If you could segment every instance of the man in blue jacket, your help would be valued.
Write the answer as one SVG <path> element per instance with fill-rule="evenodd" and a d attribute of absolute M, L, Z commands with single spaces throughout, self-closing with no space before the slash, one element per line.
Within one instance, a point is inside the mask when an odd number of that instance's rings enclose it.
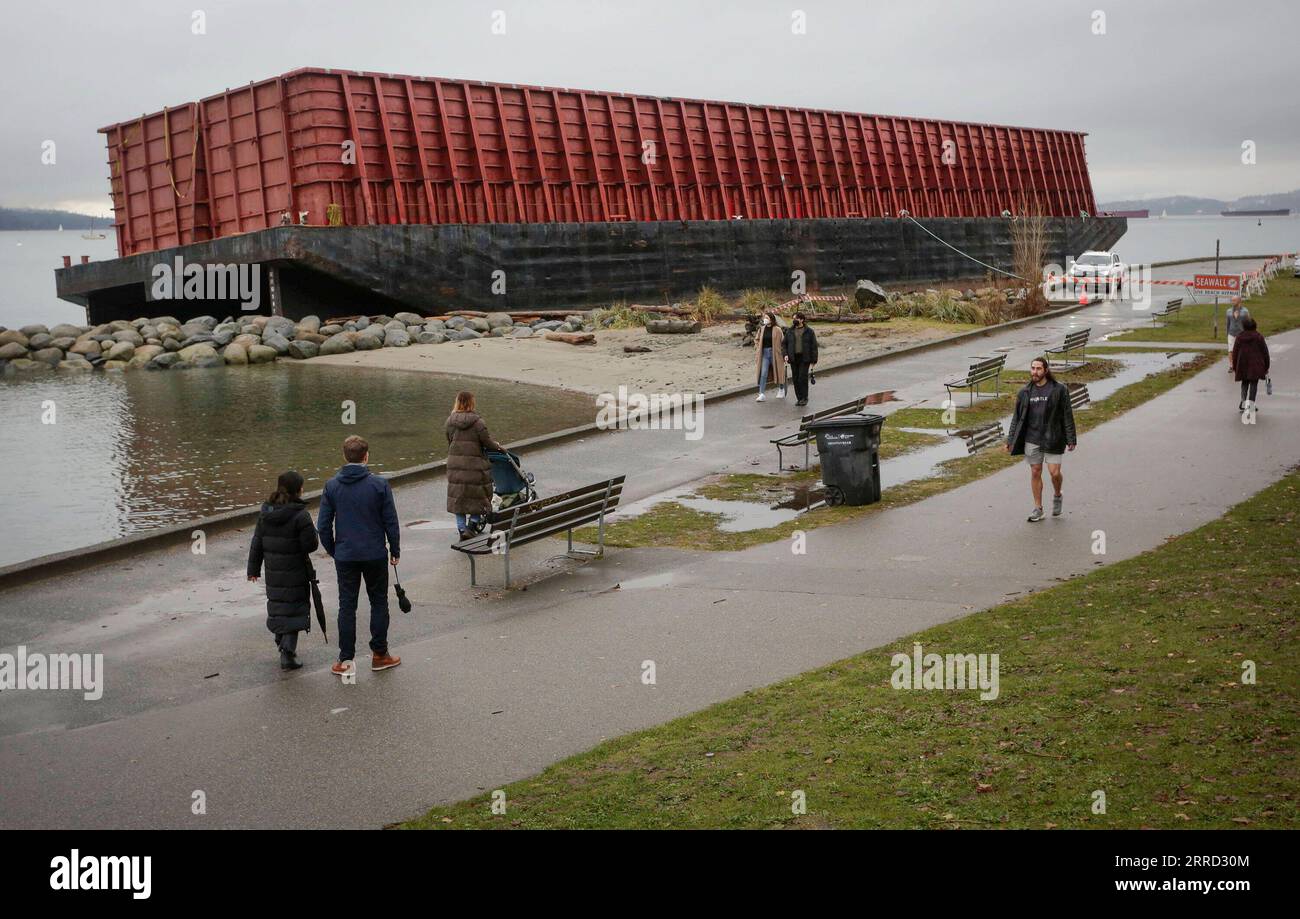
<path fill-rule="evenodd" d="M 331 670 L 341 676 L 354 672 L 357 606 L 361 582 L 364 578 L 370 605 L 372 671 L 387 670 L 400 664 L 400 658 L 389 654 L 387 636 L 389 622 L 388 599 L 388 564 L 397 566 L 400 554 L 400 532 L 391 485 L 384 479 L 368 470 L 368 442 L 354 434 L 344 441 L 343 450 L 346 463 L 326 485 L 322 494 L 317 523 L 321 546 L 335 561 L 339 593 L 338 633 L 340 646 L 339 658 Z"/>

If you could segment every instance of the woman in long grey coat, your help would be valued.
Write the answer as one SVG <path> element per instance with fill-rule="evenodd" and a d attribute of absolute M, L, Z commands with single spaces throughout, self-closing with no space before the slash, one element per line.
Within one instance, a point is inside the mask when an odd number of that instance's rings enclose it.
<path fill-rule="evenodd" d="M 448 489 L 447 500 L 447 511 L 455 515 L 460 540 L 464 540 L 477 531 L 483 517 L 491 511 L 493 488 L 490 462 L 484 454 L 485 450 L 501 451 L 501 447 L 490 435 L 485 424 L 475 409 L 475 397 L 470 391 L 461 391 L 457 395 L 452 412 L 447 420 L 445 428 L 448 441 L 447 474 Z"/>

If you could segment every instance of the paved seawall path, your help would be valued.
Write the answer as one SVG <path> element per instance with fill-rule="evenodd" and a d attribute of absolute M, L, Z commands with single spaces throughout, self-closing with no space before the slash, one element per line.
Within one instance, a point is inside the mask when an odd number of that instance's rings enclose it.
<path fill-rule="evenodd" d="M 1 825 L 95 827 L 378 826 L 519 778 L 609 737 L 654 724 L 1086 571 L 1137 554 L 1204 523 L 1281 476 L 1300 456 L 1300 330 L 1272 338 L 1276 389 L 1251 427 L 1236 415 L 1236 387 L 1220 362 L 1157 399 L 1087 433 L 1065 463 L 1066 516 L 1029 526 L 1027 474 L 1022 464 L 919 503 L 808 533 L 807 555 L 795 556 L 784 541 L 733 553 L 625 549 L 510 593 L 468 589 L 468 564 L 448 549 L 450 531 L 414 522 L 443 522 L 443 485 L 438 479 L 397 489 L 403 524 L 403 581 L 417 608 L 407 617 L 393 608 L 392 642 L 404 665 L 380 675 L 362 667 L 356 686 L 345 686 L 326 672 L 334 656 L 315 633 L 301 640 L 305 670 L 281 676 L 264 618 L 262 589 L 243 580 L 248 531 L 213 537 L 202 557 L 176 547 L 0 594 L 3 650 L 104 651 L 106 690 L 98 703 L 70 693 L 4 693 L 0 714 Z M 768 439 L 793 428 L 800 410 L 787 403 L 735 400 L 706 408 L 704 439 L 690 443 L 678 432 L 611 432 L 537 451 L 525 458 L 546 494 L 626 471 L 631 502 L 721 471 L 771 472 L 776 460 Z M 942 380 L 957 377 L 972 356 L 1008 348 L 1008 367 L 1019 367 L 1069 329 L 1091 325 L 1094 337 L 1150 319 L 1122 304 L 1109 303 L 969 342 L 825 376 L 815 389 L 813 409 L 871 391 L 897 389 L 899 406 L 943 400 Z M 563 543 L 521 551 L 516 571 L 544 572 Z M 336 609 L 331 566 L 317 560 L 329 611 Z M 655 660 L 659 683 L 645 687 L 638 678 L 642 661 Z M 500 584 L 499 561 L 481 565 L 483 584 Z M 1106 531 L 1107 555 L 1092 555 L 1093 531 Z M 207 815 L 191 814 L 193 792 L 206 794 Z"/>

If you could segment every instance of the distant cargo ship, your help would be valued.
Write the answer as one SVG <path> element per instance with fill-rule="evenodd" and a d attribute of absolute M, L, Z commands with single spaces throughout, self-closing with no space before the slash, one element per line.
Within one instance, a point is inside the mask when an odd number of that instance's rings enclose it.
<path fill-rule="evenodd" d="M 1289 208 L 1282 209 L 1258 210 L 1227 210 L 1221 211 L 1221 215 L 1226 217 L 1230 216 L 1235 217 L 1289 216 L 1291 212 Z"/>

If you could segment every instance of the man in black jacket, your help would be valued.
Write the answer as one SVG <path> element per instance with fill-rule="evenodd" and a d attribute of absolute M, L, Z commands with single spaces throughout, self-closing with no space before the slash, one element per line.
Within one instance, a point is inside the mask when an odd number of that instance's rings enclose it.
<path fill-rule="evenodd" d="M 1006 451 L 1013 455 L 1025 455 L 1031 471 L 1031 489 L 1034 500 L 1034 507 L 1028 518 L 1029 523 L 1043 520 L 1042 497 L 1042 464 L 1046 462 L 1054 489 L 1053 516 L 1060 516 L 1062 512 L 1062 478 L 1061 465 L 1064 452 L 1074 450 L 1077 444 L 1075 426 L 1068 388 L 1053 377 L 1045 357 L 1031 361 L 1030 381 L 1017 395 L 1015 411 L 1008 433 Z"/>
<path fill-rule="evenodd" d="M 811 367 L 815 365 L 818 359 L 817 340 L 814 332 L 806 323 L 806 316 L 801 312 L 796 312 L 793 317 L 793 326 L 785 332 L 784 355 L 791 366 L 795 392 L 797 398 L 796 405 L 803 406 L 808 404 L 809 390 L 809 375 Z"/>

